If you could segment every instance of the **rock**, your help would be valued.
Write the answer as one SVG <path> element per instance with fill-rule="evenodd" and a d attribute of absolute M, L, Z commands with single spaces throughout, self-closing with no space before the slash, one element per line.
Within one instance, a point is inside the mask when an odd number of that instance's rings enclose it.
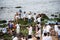
<path fill-rule="evenodd" d="M 20 6 L 16 6 L 18 7 L 14 7 L 17 8 L 23 8 Z"/>

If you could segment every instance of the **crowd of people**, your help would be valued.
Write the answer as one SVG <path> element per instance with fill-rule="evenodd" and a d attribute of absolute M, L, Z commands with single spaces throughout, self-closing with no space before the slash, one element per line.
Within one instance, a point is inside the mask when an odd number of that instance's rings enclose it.
<path fill-rule="evenodd" d="M 54 24 L 44 24 L 42 27 L 41 23 L 41 19 L 43 17 L 39 14 L 35 13 L 32 15 L 32 12 L 27 13 L 27 12 L 24 11 L 23 13 L 20 9 L 20 12 L 16 12 L 15 16 L 14 17 L 14 23 L 10 21 L 8 23 L 8 33 L 12 35 L 12 40 L 42 40 L 40 39 L 45 40 L 53 40 L 52 37 L 52 36 L 56 36 L 58 39 L 59 40 L 60 40 L 60 25 Z M 20 33 L 20 24 L 18 22 L 19 19 L 23 19 L 25 22 L 27 17 L 28 21 L 28 23 L 29 23 L 33 22 L 31 21 L 33 17 L 34 22 L 36 23 L 35 28 L 35 34 L 33 34 L 33 29 L 32 25 L 30 25 L 27 27 L 26 27 L 28 31 L 27 37 L 23 36 L 25 35 L 21 36 Z M 6 32 L 4 28 L 3 33 L 5 33 Z M 23 16 L 22 17 L 22 15 L 23 15 Z"/>

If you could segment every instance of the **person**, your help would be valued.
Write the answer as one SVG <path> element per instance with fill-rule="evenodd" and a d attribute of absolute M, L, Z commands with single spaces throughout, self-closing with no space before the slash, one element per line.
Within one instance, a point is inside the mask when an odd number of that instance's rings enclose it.
<path fill-rule="evenodd" d="M 39 29 L 36 34 L 36 36 L 37 40 L 40 40 L 41 34 L 41 29 Z"/>
<path fill-rule="evenodd" d="M 36 13 L 34 13 L 33 18 L 34 18 L 34 22 L 36 22 Z"/>
<path fill-rule="evenodd" d="M 11 31 L 13 27 L 13 22 L 9 21 L 8 23 L 8 27 Z"/>
<path fill-rule="evenodd" d="M 24 11 L 23 18 L 25 22 L 26 15 L 26 12 Z"/>
<path fill-rule="evenodd" d="M 20 27 L 18 23 L 16 25 L 16 33 L 19 34 L 20 32 Z"/>
<path fill-rule="evenodd" d="M 52 40 L 52 37 L 47 34 L 49 33 L 44 33 L 44 37 L 43 35 L 42 40 Z"/>
<path fill-rule="evenodd" d="M 21 19 L 22 10 L 20 8 L 19 12 L 19 16 Z"/>
<path fill-rule="evenodd" d="M 50 31 L 51 27 L 48 23 L 46 26 L 46 30 L 48 34 Z"/>
<path fill-rule="evenodd" d="M 54 25 L 54 29 L 57 33 L 58 27 L 58 25 Z"/>
<path fill-rule="evenodd" d="M 28 31 L 28 38 L 32 38 L 32 26 L 28 26 L 30 27 L 27 27 Z"/>
<path fill-rule="evenodd" d="M 60 25 L 58 25 L 58 31 L 57 29 L 58 36 L 58 40 L 60 40 Z"/>
<path fill-rule="evenodd" d="M 41 17 L 42 16 L 38 15 L 37 22 L 37 24 L 40 24 L 41 22 Z"/>
<path fill-rule="evenodd" d="M 5 33 L 7 33 L 7 29 L 5 28 L 3 28 L 2 31 L 3 35 Z"/>
<path fill-rule="evenodd" d="M 32 19 L 31 13 L 29 13 L 28 18 L 28 23 L 31 23 L 31 17 Z"/>
<path fill-rule="evenodd" d="M 20 18 L 18 13 L 17 11 L 14 17 L 14 18 L 16 22 L 17 24 L 18 22 L 19 17 Z"/>
<path fill-rule="evenodd" d="M 47 25 L 44 25 L 43 30 L 42 36 L 45 34 L 43 33 L 47 33 L 46 26 Z"/>

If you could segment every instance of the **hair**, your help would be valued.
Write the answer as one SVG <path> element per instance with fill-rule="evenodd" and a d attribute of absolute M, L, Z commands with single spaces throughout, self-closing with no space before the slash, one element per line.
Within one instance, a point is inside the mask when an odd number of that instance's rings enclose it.
<path fill-rule="evenodd" d="M 47 36 L 47 33 L 44 33 L 44 36 Z"/>

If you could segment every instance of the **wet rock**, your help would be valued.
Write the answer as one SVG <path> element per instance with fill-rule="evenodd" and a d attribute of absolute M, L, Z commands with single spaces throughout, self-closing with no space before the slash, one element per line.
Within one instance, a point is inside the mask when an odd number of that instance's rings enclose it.
<path fill-rule="evenodd" d="M 17 8 L 23 8 L 20 6 L 16 6 L 18 7 L 14 7 Z"/>

